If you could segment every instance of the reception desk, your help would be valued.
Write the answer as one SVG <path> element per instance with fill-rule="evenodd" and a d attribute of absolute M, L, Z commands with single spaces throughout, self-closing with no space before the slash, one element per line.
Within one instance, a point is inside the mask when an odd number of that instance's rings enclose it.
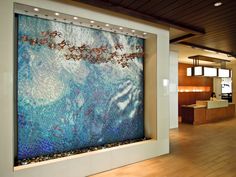
<path fill-rule="evenodd" d="M 214 101 L 196 101 L 196 104 L 190 105 L 183 105 L 182 108 L 182 122 L 184 123 L 197 124 L 202 124 L 207 123 L 214 122 L 227 119 L 229 118 L 233 118 L 235 113 L 235 104 L 231 103 L 229 103 L 225 100 L 218 100 Z"/>

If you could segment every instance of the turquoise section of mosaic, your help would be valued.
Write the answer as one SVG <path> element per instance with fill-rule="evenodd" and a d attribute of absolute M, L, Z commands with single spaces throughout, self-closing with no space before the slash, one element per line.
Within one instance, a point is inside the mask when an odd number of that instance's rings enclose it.
<path fill-rule="evenodd" d="M 144 40 L 140 38 L 84 27 L 22 15 L 18 15 L 18 46 L 17 69 L 17 99 L 18 159 L 29 158 L 57 153 L 115 142 L 144 137 L 143 88 L 143 53 Z"/>

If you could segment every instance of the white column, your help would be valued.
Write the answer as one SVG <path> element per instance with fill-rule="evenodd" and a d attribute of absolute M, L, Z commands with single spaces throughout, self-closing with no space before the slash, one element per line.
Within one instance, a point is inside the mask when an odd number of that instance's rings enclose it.
<path fill-rule="evenodd" d="M 221 87 L 221 80 L 223 79 L 219 78 L 213 78 L 213 92 L 215 92 L 216 96 L 217 99 L 221 99 L 222 90 Z"/>
<path fill-rule="evenodd" d="M 170 114 L 170 129 L 174 128 L 178 128 L 178 61 L 179 55 L 178 57 L 178 52 L 172 51 L 170 51 L 169 61 L 170 65 L 169 78 L 169 96 Z"/>

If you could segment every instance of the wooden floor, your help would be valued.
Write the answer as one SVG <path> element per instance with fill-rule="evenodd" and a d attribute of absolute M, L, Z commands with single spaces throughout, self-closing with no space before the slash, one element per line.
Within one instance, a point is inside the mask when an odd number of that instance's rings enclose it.
<path fill-rule="evenodd" d="M 165 155 L 141 162 L 130 165 L 120 168 L 95 175 L 92 177 L 219 177 L 236 177 L 236 118 L 223 122 L 201 125 L 195 126 L 184 124 L 180 125 L 179 129 L 171 130 L 170 133 L 170 140 L 171 142 L 170 147 L 171 151 L 169 155 Z"/>

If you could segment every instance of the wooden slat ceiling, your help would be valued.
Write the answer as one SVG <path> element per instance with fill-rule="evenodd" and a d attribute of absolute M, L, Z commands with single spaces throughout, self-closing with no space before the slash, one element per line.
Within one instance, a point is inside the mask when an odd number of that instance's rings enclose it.
<path fill-rule="evenodd" d="M 104 8 L 139 18 L 166 25 L 170 27 L 182 30 L 193 35 L 186 35 L 186 38 L 177 40 L 170 41 L 176 43 L 176 42 L 201 48 L 211 49 L 220 52 L 228 54 L 236 57 L 236 0 L 73 0 L 80 2 Z M 216 8 L 213 4 L 218 1 L 224 4 Z"/>

